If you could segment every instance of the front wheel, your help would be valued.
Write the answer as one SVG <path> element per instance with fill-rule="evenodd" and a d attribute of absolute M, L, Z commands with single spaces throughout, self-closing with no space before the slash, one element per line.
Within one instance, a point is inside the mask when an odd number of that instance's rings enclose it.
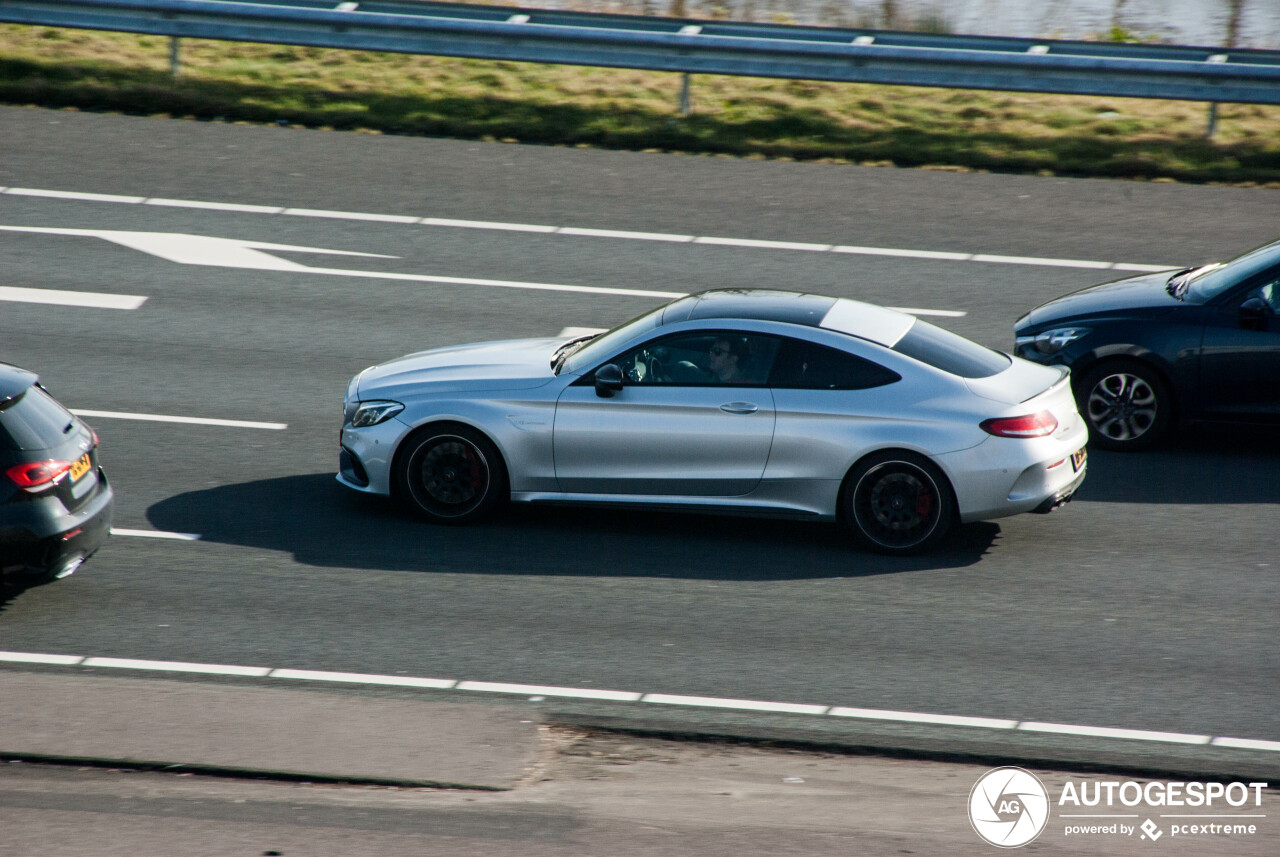
<path fill-rule="evenodd" d="M 1089 426 L 1091 439 L 1099 448 L 1116 451 L 1134 451 L 1149 448 L 1157 443 L 1168 429 L 1172 410 L 1172 398 L 1160 375 L 1147 365 L 1133 361 L 1099 365 L 1086 372 L 1078 385 L 1077 400 Z"/>
<path fill-rule="evenodd" d="M 399 456 L 396 476 L 400 495 L 415 512 L 433 522 L 458 524 L 471 523 L 488 515 L 501 503 L 507 490 L 506 472 L 496 447 L 480 433 L 464 426 L 449 426 L 426 431 L 410 438 L 403 453 Z"/>
<path fill-rule="evenodd" d="M 907 555 L 922 552 L 936 545 L 949 530 L 954 514 L 954 504 L 949 486 L 941 472 L 923 457 L 903 452 L 888 452 L 871 456 L 859 463 L 850 474 L 841 496 L 843 517 L 862 546 L 884 554 Z"/>

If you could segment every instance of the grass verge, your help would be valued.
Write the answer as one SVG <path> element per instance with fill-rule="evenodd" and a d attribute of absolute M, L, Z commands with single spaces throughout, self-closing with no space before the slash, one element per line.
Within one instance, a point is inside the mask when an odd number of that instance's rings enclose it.
<path fill-rule="evenodd" d="M 318 128 L 750 157 L 1153 180 L 1280 186 L 1280 106 L 1220 105 L 1215 138 L 1205 138 L 1208 106 L 1202 103 L 885 86 L 695 75 L 691 115 L 678 116 L 679 74 L 195 40 L 181 42 L 181 75 L 169 71 L 169 38 L 0 24 L 0 103 L 216 120 L 290 124 Z"/>

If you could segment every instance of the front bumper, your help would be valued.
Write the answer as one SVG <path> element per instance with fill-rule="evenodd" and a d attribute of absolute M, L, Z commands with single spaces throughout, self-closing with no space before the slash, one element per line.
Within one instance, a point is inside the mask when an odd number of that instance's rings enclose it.
<path fill-rule="evenodd" d="M 99 468 L 97 475 L 99 483 L 92 498 L 74 511 L 70 511 L 55 497 L 42 498 L 34 502 L 7 506 L 0 532 L 0 572 L 20 583 L 63 577 L 73 572 L 108 540 L 112 521 L 114 495 L 103 470 Z"/>
<path fill-rule="evenodd" d="M 339 467 L 337 481 L 346 486 L 365 493 L 389 495 L 391 488 L 391 466 L 394 453 L 401 439 L 410 427 L 397 419 L 393 418 L 373 426 L 356 429 L 347 425 L 342 428 L 340 434 Z"/>

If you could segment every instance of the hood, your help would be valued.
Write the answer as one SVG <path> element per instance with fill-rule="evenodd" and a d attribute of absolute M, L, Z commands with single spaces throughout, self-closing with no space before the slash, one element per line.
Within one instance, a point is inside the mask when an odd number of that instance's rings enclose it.
<path fill-rule="evenodd" d="M 1091 287 L 1050 301 L 1032 310 L 1016 322 L 1015 328 L 1019 333 L 1025 328 L 1035 328 L 1055 322 L 1082 323 L 1091 318 L 1101 318 L 1120 313 L 1130 317 L 1136 314 L 1158 315 L 1184 305 L 1182 301 L 1170 295 L 1166 289 L 1167 281 L 1175 271 L 1169 270 L 1125 279 Z"/>
<path fill-rule="evenodd" d="M 537 339 L 490 342 L 435 349 L 411 354 L 369 368 L 358 376 L 358 399 L 385 398 L 399 400 L 415 393 L 478 390 L 526 389 L 545 384 L 554 377 L 550 364 L 552 353 L 566 340 L 562 338 Z"/>

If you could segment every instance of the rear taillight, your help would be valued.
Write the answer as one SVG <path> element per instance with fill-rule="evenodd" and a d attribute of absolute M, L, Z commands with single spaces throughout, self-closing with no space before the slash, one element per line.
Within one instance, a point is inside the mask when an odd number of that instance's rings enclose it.
<path fill-rule="evenodd" d="M 979 424 L 982 429 L 995 436 L 1017 438 L 1032 438 L 1048 436 L 1054 432 L 1058 426 L 1058 422 L 1051 412 L 1044 410 L 1035 414 L 1014 417 L 989 419 Z"/>
<path fill-rule="evenodd" d="M 36 493 L 47 489 L 60 477 L 71 469 L 72 462 L 61 460 L 46 460 L 19 464 L 9 468 L 5 471 L 8 478 L 18 486 L 31 493 Z"/>

